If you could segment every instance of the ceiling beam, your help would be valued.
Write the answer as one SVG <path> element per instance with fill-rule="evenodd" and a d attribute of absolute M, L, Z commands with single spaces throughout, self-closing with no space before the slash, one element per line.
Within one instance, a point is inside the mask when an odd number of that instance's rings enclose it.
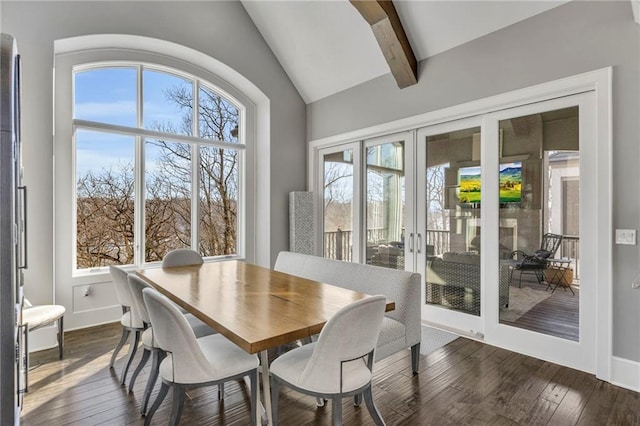
<path fill-rule="evenodd" d="M 391 72 L 400 88 L 408 87 L 417 83 L 417 61 L 392 1 L 388 0 L 349 0 L 370 25 L 375 37 L 390 68 Z"/>

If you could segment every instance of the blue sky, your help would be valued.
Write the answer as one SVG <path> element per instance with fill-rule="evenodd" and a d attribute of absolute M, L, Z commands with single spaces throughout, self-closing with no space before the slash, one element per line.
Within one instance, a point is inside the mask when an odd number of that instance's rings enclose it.
<path fill-rule="evenodd" d="M 75 81 L 74 118 L 132 127 L 136 127 L 137 69 L 123 67 L 91 70 L 75 73 Z M 83 175 L 89 170 L 95 171 L 122 163 L 132 163 L 134 150 L 134 138 L 130 136 L 82 130 L 78 132 L 76 152 L 77 158 L 77 175 Z M 170 124 L 179 131 L 183 113 L 177 105 L 166 98 L 166 90 L 181 86 L 191 91 L 191 83 L 173 75 L 145 69 L 143 73 L 143 109 L 144 113 L 143 122 L 145 127 L 153 128 L 155 122 Z M 147 161 L 152 161 L 157 155 L 157 149 L 151 149 L 146 153 Z"/>

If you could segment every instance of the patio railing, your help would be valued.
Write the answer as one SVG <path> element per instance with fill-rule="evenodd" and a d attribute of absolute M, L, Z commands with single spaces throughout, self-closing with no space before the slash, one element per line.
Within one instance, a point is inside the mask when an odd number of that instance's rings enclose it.
<path fill-rule="evenodd" d="M 352 261 L 352 230 L 338 230 L 324 233 L 324 256 L 328 258 L 348 261 Z M 426 255 L 441 255 L 446 252 L 450 251 L 450 231 L 446 230 L 427 229 L 426 236 Z M 558 255 L 562 258 L 568 258 L 572 260 L 572 268 L 574 271 L 574 281 L 579 281 L 579 262 L 580 258 L 579 251 L 579 236 L 574 236 L 565 235 L 561 244 Z M 387 229 L 371 229 L 367 231 L 367 240 L 371 246 L 375 246 L 381 243 L 387 242 L 385 238 L 387 234 Z"/>

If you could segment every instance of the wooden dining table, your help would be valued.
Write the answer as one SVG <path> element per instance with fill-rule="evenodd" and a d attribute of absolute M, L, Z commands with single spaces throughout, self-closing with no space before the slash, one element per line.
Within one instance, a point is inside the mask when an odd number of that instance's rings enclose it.
<path fill-rule="evenodd" d="M 194 315 L 247 352 L 260 355 L 263 384 L 264 402 L 268 424 L 272 424 L 268 358 L 268 350 L 300 339 L 308 338 L 320 332 L 326 322 L 341 308 L 368 295 L 340 287 L 307 279 L 236 260 L 227 260 L 196 265 L 161 268 L 147 268 L 136 271 L 138 276 L 178 305 Z M 387 301 L 386 311 L 395 309 L 394 301 Z"/>

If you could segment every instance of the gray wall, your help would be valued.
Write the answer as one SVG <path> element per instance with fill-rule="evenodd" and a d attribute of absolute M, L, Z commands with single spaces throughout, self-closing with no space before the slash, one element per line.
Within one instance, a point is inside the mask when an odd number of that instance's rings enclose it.
<path fill-rule="evenodd" d="M 574 1 L 421 62 L 419 66 L 419 84 L 399 91 L 391 75 L 380 77 L 307 106 L 307 139 L 312 140 L 420 114 L 533 85 L 613 65 L 613 228 L 640 228 L 640 192 L 637 188 L 639 179 L 640 94 L 640 25 L 634 22 L 630 1 L 601 2 Z M 613 245 L 613 355 L 640 362 L 640 292 L 631 289 L 630 283 L 640 271 L 638 246 L 623 246 Z"/>
<path fill-rule="evenodd" d="M 52 141 L 53 115 L 53 80 L 52 76 L 54 40 L 90 34 L 128 34 L 157 38 L 180 44 L 203 52 L 233 68 L 252 82 L 271 100 L 271 161 L 270 168 L 271 192 L 270 223 L 258 220 L 257 226 L 271 227 L 270 253 L 273 264 L 278 251 L 288 248 L 288 195 L 289 191 L 306 189 L 305 145 L 305 104 L 242 6 L 240 2 L 45 2 L 21 2 L 1 1 L 1 30 L 16 37 L 23 61 L 23 126 L 25 182 L 29 189 L 29 257 L 31 261 L 26 276 L 27 292 L 33 303 L 44 303 L 53 301 L 53 146 Z"/>

